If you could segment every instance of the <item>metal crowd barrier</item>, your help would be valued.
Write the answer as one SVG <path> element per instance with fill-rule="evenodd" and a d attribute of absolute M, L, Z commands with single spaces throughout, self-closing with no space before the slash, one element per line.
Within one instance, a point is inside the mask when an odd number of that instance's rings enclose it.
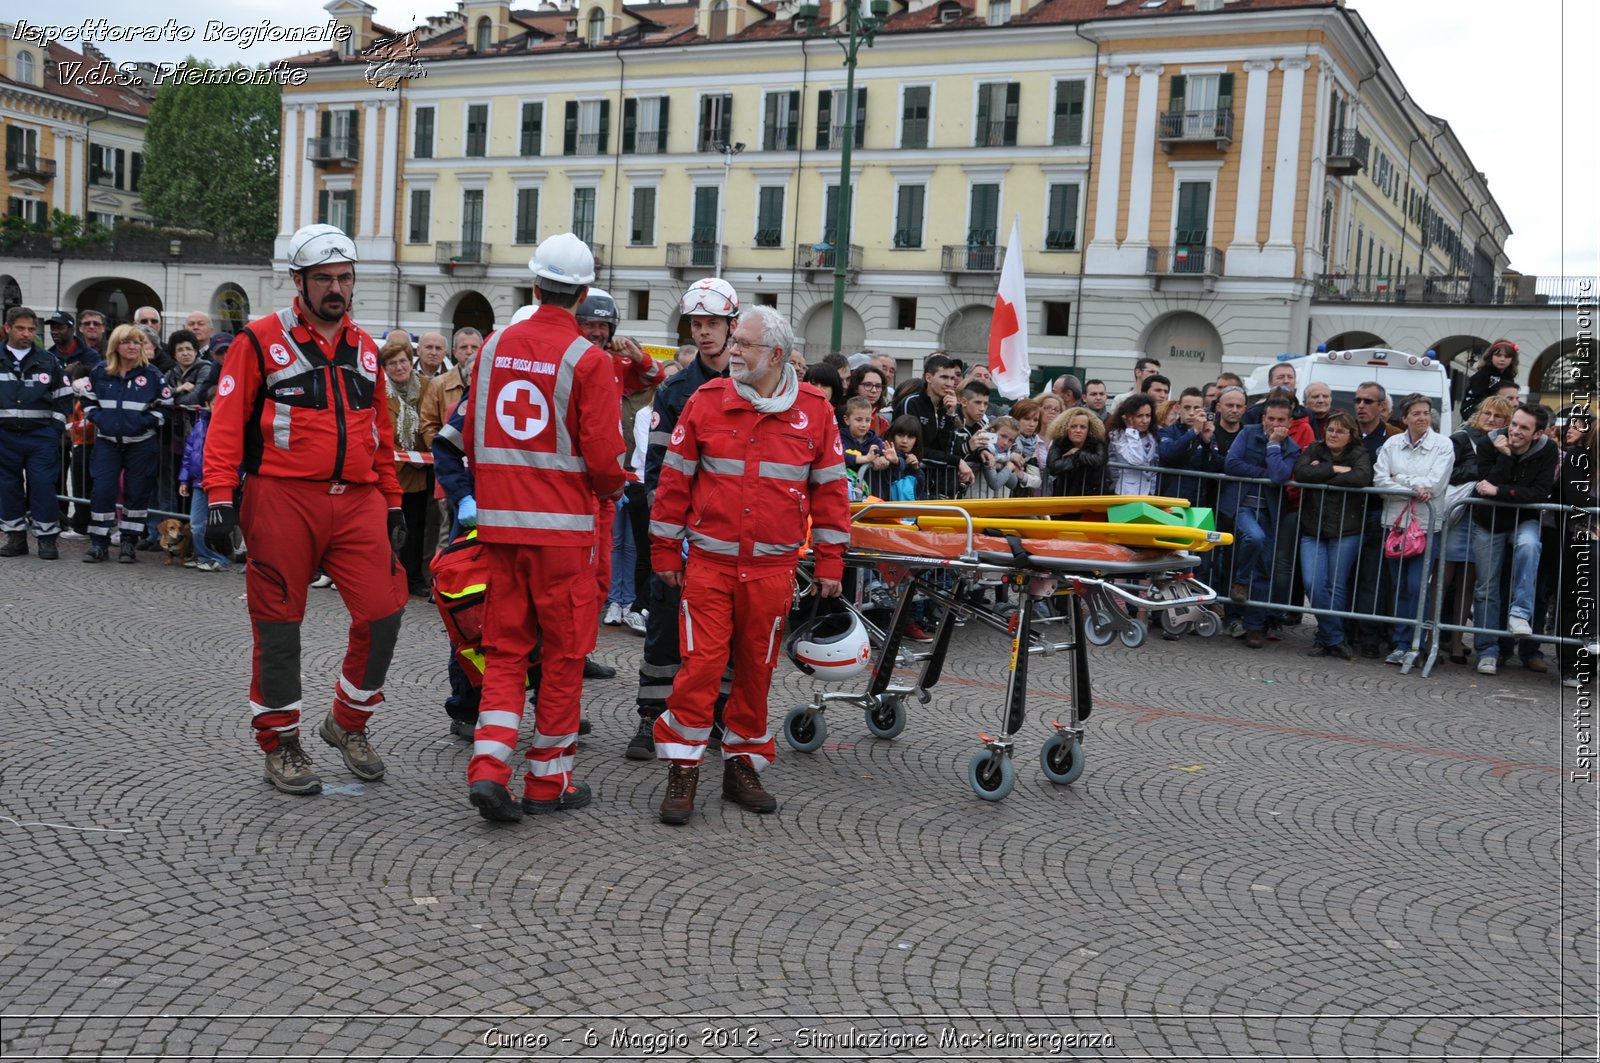
<path fill-rule="evenodd" d="M 158 433 L 158 472 L 148 511 L 148 528 L 163 519 L 177 518 L 187 521 L 191 515 L 188 500 L 178 495 L 178 481 L 182 463 L 184 442 L 198 410 L 179 408 L 172 413 Z M 89 468 L 95 443 L 73 444 L 67 431 L 61 436 L 61 456 L 57 495 L 62 505 L 61 522 L 63 527 L 85 532 L 89 522 L 90 490 L 92 479 Z"/>

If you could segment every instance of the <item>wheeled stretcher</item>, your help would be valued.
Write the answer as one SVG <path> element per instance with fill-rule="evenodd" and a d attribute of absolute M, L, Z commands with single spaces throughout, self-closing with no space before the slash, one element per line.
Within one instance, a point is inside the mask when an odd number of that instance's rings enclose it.
<path fill-rule="evenodd" d="M 908 699 L 927 705 L 942 674 L 958 615 L 1009 639 L 1008 675 L 997 734 L 979 733 L 982 748 L 968 762 L 968 783 L 980 798 L 996 802 L 1009 794 L 1014 785 L 1013 748 L 1026 719 L 1028 661 L 1035 654 L 1066 654 L 1070 693 L 1065 718 L 1055 718 L 1038 754 L 1042 772 L 1053 783 L 1070 784 L 1084 771 L 1084 723 L 1093 711 L 1088 646 L 1095 631 L 1118 631 L 1129 646 L 1143 641 L 1143 626 L 1129 610 L 1145 610 L 1152 618 L 1166 612 L 1173 623 L 1196 623 L 1216 616 L 1202 607 L 1217 596 L 1190 573 L 1203 551 L 1231 542 L 1231 536 L 1199 527 L 1115 523 L 1105 520 L 1107 507 L 1130 500 L 1115 497 L 854 504 L 846 565 L 876 572 L 895 589 L 896 604 L 884 629 L 862 616 L 876 648 L 865 691 L 825 691 L 787 713 L 783 729 L 786 743 L 797 752 L 814 753 L 826 740 L 825 708 L 839 702 L 861 707 L 869 733 L 881 739 L 895 738 L 906 726 Z M 941 614 L 930 649 L 916 652 L 903 645 L 917 596 Z M 968 593 L 981 585 L 1010 588 L 1017 604 L 974 601 Z M 1136 499 L 1172 510 L 1188 507 L 1183 499 Z M 896 679 L 895 669 L 903 664 L 920 667 L 914 680 Z"/>

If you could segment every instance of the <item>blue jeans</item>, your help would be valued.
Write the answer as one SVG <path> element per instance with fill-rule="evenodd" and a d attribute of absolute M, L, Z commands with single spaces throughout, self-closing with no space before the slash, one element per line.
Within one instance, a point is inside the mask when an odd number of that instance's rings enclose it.
<path fill-rule="evenodd" d="M 1361 536 L 1357 534 L 1336 538 L 1315 538 L 1305 535 L 1299 540 L 1302 575 L 1314 610 L 1346 611 L 1349 605 L 1350 576 L 1361 546 Z M 1318 627 L 1314 640 L 1316 646 L 1332 647 L 1345 641 L 1343 617 L 1318 615 Z"/>
<path fill-rule="evenodd" d="M 208 515 L 208 495 L 198 484 L 192 484 L 189 502 L 190 524 L 193 540 L 193 546 L 197 559 L 218 564 L 224 567 L 230 567 L 232 559 L 219 554 L 208 546 L 205 541 L 205 533 Z"/>
<path fill-rule="evenodd" d="M 634 571 L 636 564 L 636 545 L 633 541 L 631 525 L 625 510 L 625 499 L 618 499 L 616 506 L 617 514 L 613 524 L 611 548 L 612 552 L 611 579 L 606 602 L 630 607 L 635 601 Z"/>
<path fill-rule="evenodd" d="M 1401 621 L 1421 619 L 1426 610 L 1422 595 L 1424 568 L 1424 557 L 1420 555 L 1412 558 L 1394 559 L 1386 558 L 1391 580 L 1396 589 L 1396 601 L 1394 616 Z M 1397 623 L 1394 627 L 1393 641 L 1398 650 L 1420 650 L 1420 639 L 1414 635 L 1414 623 Z"/>
<path fill-rule="evenodd" d="M 1248 584 L 1251 603 L 1269 601 L 1275 556 L 1276 513 L 1271 507 L 1257 509 L 1241 506 L 1235 516 L 1236 531 L 1234 581 Z M 1244 607 L 1243 624 L 1248 631 L 1264 631 L 1266 620 L 1266 609 L 1260 605 L 1251 604 Z"/>
<path fill-rule="evenodd" d="M 1540 552 L 1540 524 L 1536 517 L 1517 523 L 1515 532 L 1490 532 L 1474 524 L 1471 542 L 1475 573 L 1473 627 L 1495 630 L 1505 629 L 1508 615 L 1531 620 Z M 1511 551 L 1510 605 L 1507 610 L 1501 599 L 1500 578 L 1509 540 Z M 1498 659 L 1500 647 L 1487 635 L 1476 635 L 1474 641 L 1478 657 Z"/>

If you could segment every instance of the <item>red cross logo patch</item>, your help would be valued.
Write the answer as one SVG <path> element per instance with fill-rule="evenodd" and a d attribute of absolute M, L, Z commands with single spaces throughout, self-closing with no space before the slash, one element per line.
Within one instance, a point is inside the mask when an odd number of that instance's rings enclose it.
<path fill-rule="evenodd" d="M 539 435 L 549 424 L 550 412 L 547 400 L 540 390 L 527 380 L 513 380 L 503 387 L 496 398 L 494 407 L 497 420 L 506 433 L 514 439 L 521 441 L 529 440 Z"/>

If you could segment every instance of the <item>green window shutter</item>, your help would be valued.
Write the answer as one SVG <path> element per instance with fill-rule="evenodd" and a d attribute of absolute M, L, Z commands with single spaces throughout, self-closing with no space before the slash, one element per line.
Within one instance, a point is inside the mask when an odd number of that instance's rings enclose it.
<path fill-rule="evenodd" d="M 623 105 L 622 128 L 622 139 L 621 150 L 623 154 L 634 154 L 636 147 L 637 99 L 625 99 Z"/>
<path fill-rule="evenodd" d="M 762 150 L 771 151 L 777 149 L 777 113 L 781 100 L 777 94 L 769 93 L 764 97 L 763 134 Z"/>
<path fill-rule="evenodd" d="M 114 184 L 116 188 L 120 190 L 125 188 L 125 171 L 126 153 L 125 149 L 119 148 L 115 152 L 115 171 Z"/>
<path fill-rule="evenodd" d="M 788 121 L 784 148 L 792 151 L 798 147 L 799 139 L 800 111 L 800 92 L 792 89 L 787 95 Z"/>
<path fill-rule="evenodd" d="M 575 100 L 565 102 L 564 116 L 563 155 L 576 155 L 577 147 L 578 113 L 578 104 Z"/>
<path fill-rule="evenodd" d="M 864 144 L 864 135 L 866 126 L 867 88 L 863 86 L 856 89 L 856 113 L 854 117 L 854 124 L 853 139 L 855 148 L 862 148 Z"/>
<path fill-rule="evenodd" d="M 608 154 L 609 118 L 610 100 L 601 100 L 600 105 L 598 139 L 598 154 Z"/>
<path fill-rule="evenodd" d="M 818 112 L 816 146 L 816 150 L 828 150 L 830 146 L 830 135 L 832 96 L 831 90 L 821 90 L 818 95 Z"/>
<path fill-rule="evenodd" d="M 324 138 L 328 138 L 332 136 L 332 112 L 328 110 L 324 110 L 321 114 L 320 119 L 320 135 Z"/>
<path fill-rule="evenodd" d="M 1218 85 L 1218 95 L 1217 108 L 1219 112 L 1231 111 L 1233 107 L 1234 75 L 1230 73 L 1225 73 L 1219 76 Z"/>
<path fill-rule="evenodd" d="M 670 127 L 669 112 L 670 98 L 664 96 L 660 99 L 659 114 L 659 128 L 657 134 L 658 153 L 666 153 L 668 149 L 667 145 Z"/>
<path fill-rule="evenodd" d="M 979 86 L 975 139 L 975 146 L 986 146 L 988 139 L 988 131 L 990 116 L 990 105 L 993 87 L 991 84 L 983 84 Z"/>
<path fill-rule="evenodd" d="M 1058 146 L 1077 145 L 1082 143 L 1083 114 L 1085 94 L 1085 82 L 1075 80 L 1058 83 L 1054 127 L 1053 143 Z"/>
<path fill-rule="evenodd" d="M 733 104 L 733 96 L 729 94 L 722 97 L 722 105 L 719 128 L 719 139 L 724 143 L 731 143 L 731 119 Z"/>
<path fill-rule="evenodd" d="M 1010 82 L 1006 87 L 1005 116 L 1003 134 L 1003 141 L 1006 146 L 1014 146 L 1017 141 L 1017 135 L 1020 98 L 1020 83 Z"/>
<path fill-rule="evenodd" d="M 317 224 L 328 224 L 329 203 L 330 195 L 328 190 L 324 189 L 318 191 L 317 204 Z"/>
<path fill-rule="evenodd" d="M 1186 77 L 1182 75 L 1174 75 L 1171 81 L 1170 93 L 1169 97 L 1171 110 L 1185 110 L 1186 90 Z"/>

